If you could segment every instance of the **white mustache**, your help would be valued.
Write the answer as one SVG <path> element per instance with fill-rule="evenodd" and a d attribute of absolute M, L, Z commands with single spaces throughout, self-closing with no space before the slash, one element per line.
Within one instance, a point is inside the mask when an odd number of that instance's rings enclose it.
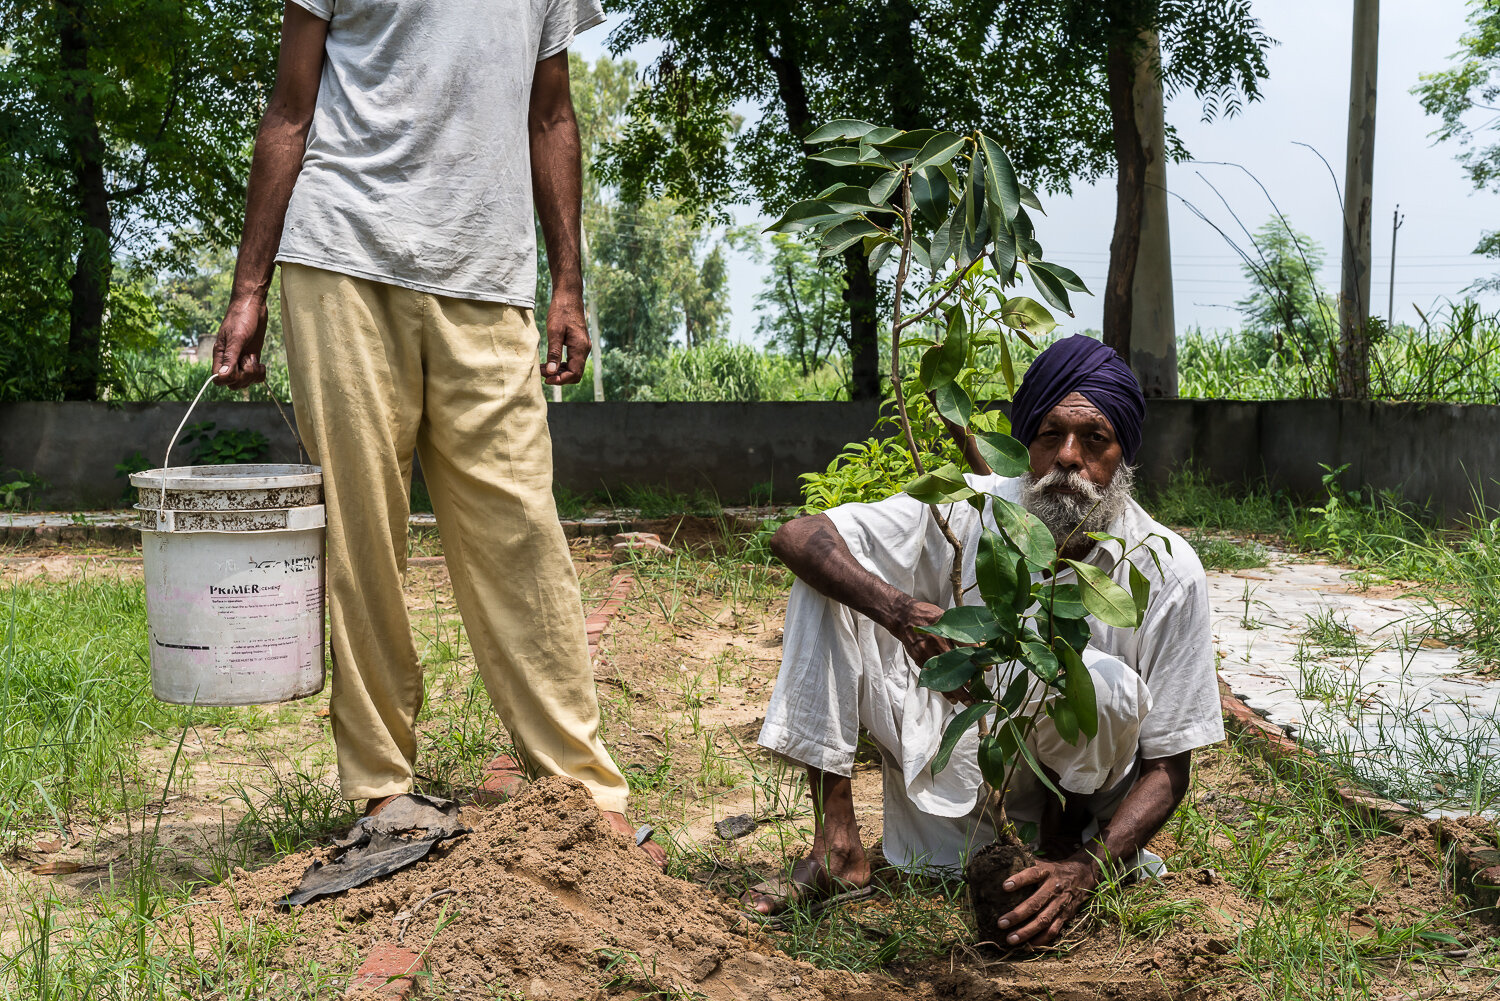
<path fill-rule="evenodd" d="M 1077 470 L 1065 470 L 1055 468 L 1033 482 L 1033 489 L 1043 490 L 1055 487 L 1066 487 L 1075 491 L 1091 502 L 1097 503 L 1104 495 L 1104 489 L 1085 478 Z"/>

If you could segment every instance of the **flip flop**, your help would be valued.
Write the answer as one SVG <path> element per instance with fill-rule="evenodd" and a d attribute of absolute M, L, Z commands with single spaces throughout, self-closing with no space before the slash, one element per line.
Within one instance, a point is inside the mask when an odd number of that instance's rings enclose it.
<path fill-rule="evenodd" d="M 783 909 L 773 914 L 764 914 L 748 906 L 742 907 L 742 913 L 772 930 L 783 930 L 793 917 L 798 915 L 812 920 L 830 909 L 854 904 L 872 898 L 876 892 L 876 886 L 870 885 L 825 894 L 820 887 L 783 876 L 769 879 L 751 888 L 749 893 L 781 900 Z M 814 898 L 801 903 L 809 894 L 822 894 Z"/>

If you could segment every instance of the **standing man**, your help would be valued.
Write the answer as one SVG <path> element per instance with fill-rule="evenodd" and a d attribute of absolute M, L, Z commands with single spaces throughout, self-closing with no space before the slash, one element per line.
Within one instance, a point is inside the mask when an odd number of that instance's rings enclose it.
<path fill-rule="evenodd" d="M 412 788 L 423 681 L 402 595 L 412 454 L 420 452 L 461 615 L 491 700 L 522 755 L 538 773 L 569 775 L 585 784 L 614 828 L 628 835 L 626 782 L 603 745 L 577 581 L 554 507 L 550 440 L 542 386 L 578 382 L 590 347 L 581 299 L 579 138 L 569 89 L 567 47 L 577 32 L 603 22 L 600 0 L 289 0 L 285 8 L 277 80 L 257 137 L 232 297 L 215 346 L 216 382 L 236 389 L 264 379 L 262 347 L 273 267 L 282 264 L 282 312 L 293 399 L 302 436 L 323 472 L 328 518 L 327 574 L 334 664 L 331 712 L 343 796 L 366 801 L 367 815 Z M 547 354 L 538 380 L 533 204 L 546 240 L 553 292 L 547 319 Z"/>

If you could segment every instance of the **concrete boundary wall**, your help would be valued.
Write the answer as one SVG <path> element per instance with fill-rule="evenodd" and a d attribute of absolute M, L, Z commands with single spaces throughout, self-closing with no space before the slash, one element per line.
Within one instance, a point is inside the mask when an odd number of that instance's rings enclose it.
<path fill-rule="evenodd" d="M 1500 498 L 1500 407 L 1309 401 L 1258 402 L 1165 400 L 1151 402 L 1140 459 L 1142 482 L 1156 486 L 1190 460 L 1213 480 L 1235 485 L 1263 478 L 1302 497 L 1320 497 L 1322 467 L 1348 464 L 1345 485 L 1392 489 L 1453 516 L 1470 509 L 1473 486 L 1484 485 L 1493 504 Z M 637 485 L 715 494 L 726 504 L 756 499 L 790 502 L 798 498 L 798 474 L 824 468 L 846 443 L 874 435 L 877 411 L 865 403 L 574 403 L 550 405 L 557 484 L 579 493 Z M 187 404 L 0 403 L 0 474 L 13 468 L 38 475 L 49 484 L 32 503 L 55 508 L 105 508 L 118 502 L 126 484 L 114 467 L 138 450 L 156 466 Z M 272 443 L 271 461 L 296 461 L 296 445 L 271 404 L 218 403 L 200 405 L 193 421 L 214 421 L 218 428 L 259 429 Z M 185 450 L 173 454 L 178 465 L 188 461 Z"/>

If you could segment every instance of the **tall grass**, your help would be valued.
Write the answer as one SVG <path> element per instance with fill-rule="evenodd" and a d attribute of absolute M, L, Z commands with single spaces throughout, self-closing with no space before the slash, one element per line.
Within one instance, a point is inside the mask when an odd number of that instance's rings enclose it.
<path fill-rule="evenodd" d="M 151 733 L 167 736 L 190 722 L 221 718 L 235 711 L 218 709 L 189 710 L 157 703 L 150 691 L 143 591 L 139 583 L 82 578 L 70 582 L 14 584 L 0 593 L 0 838 L 12 839 L 29 827 L 58 819 L 80 806 L 95 814 L 113 813 L 138 794 L 136 745 Z"/>
<path fill-rule="evenodd" d="M 1456 301 L 1432 316 L 1423 314 L 1417 326 L 1399 324 L 1390 329 L 1371 323 L 1375 336 L 1370 357 L 1372 399 L 1396 402 L 1500 403 L 1500 313 L 1485 313 L 1476 301 Z M 1263 341 L 1242 331 L 1205 333 L 1202 328 L 1186 331 L 1178 341 L 1179 392 L 1185 398 L 1255 400 L 1326 398 L 1337 381 L 1335 359 L 1325 347 L 1267 353 Z"/>

